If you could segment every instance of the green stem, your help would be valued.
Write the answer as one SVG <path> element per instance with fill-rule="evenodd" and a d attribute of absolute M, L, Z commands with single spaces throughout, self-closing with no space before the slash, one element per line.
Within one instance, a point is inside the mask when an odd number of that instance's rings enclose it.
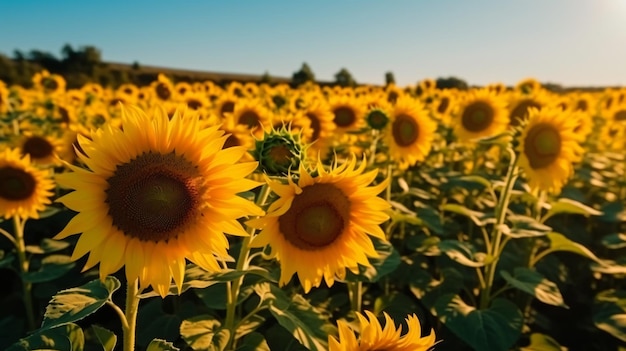
<path fill-rule="evenodd" d="M 485 287 L 481 289 L 480 308 L 485 309 L 488 307 L 491 299 L 491 291 L 495 276 L 496 267 L 503 248 L 502 239 L 502 225 L 504 224 L 513 186 L 518 175 L 517 159 L 513 150 L 508 149 L 511 156 L 510 163 L 507 172 L 505 185 L 500 196 L 496 209 L 497 222 L 494 228 L 493 245 L 487 248 L 489 253 L 494 258 L 489 264 L 485 266 Z"/>
<path fill-rule="evenodd" d="M 127 290 L 125 311 L 124 316 L 125 316 L 126 324 L 123 323 L 123 351 L 134 351 L 135 346 L 137 313 L 140 299 L 138 295 L 138 282 L 136 278 L 133 282 L 127 282 Z"/>
<path fill-rule="evenodd" d="M 351 306 L 352 311 L 356 314 L 356 313 L 361 311 L 362 301 L 362 294 L 363 284 L 360 280 L 356 282 L 348 282 L 349 295 Z"/>
<path fill-rule="evenodd" d="M 230 350 L 234 349 L 235 343 L 235 336 L 236 332 L 235 327 L 235 315 L 237 302 L 241 286 L 243 282 L 244 276 L 241 276 L 233 281 L 231 285 L 227 285 L 227 304 L 226 317 L 224 325 L 230 332 L 229 340 L 225 350 Z M 250 246 L 255 230 L 256 229 L 248 227 L 248 236 L 244 237 L 242 243 L 236 265 L 236 271 L 243 271 L 247 269 L 249 265 Z M 270 190 L 268 185 L 264 183 L 256 200 L 257 205 L 262 206 L 269 195 Z"/>
<path fill-rule="evenodd" d="M 28 330 L 33 330 L 36 328 L 35 324 L 33 303 L 32 296 L 32 283 L 25 281 L 23 276 L 29 271 L 29 261 L 26 255 L 26 250 L 24 238 L 24 233 L 26 218 L 22 222 L 18 216 L 13 216 L 14 223 L 15 237 L 14 243 L 15 243 L 18 256 L 20 272 L 22 276 L 22 280 L 23 296 L 26 314 Z"/>

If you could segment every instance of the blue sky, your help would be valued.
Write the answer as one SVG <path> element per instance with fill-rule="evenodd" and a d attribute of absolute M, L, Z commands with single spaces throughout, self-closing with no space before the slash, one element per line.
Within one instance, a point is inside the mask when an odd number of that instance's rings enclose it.
<path fill-rule="evenodd" d="M 75 47 L 94 45 L 100 49 L 104 60 L 188 69 L 257 74 L 267 71 L 272 75 L 289 77 L 306 61 L 320 80 L 330 80 L 343 67 L 347 68 L 358 82 L 381 84 L 387 71 L 392 71 L 399 85 L 412 84 L 424 78 L 456 76 L 474 84 L 497 82 L 512 84 L 530 75 L 542 81 L 578 86 L 626 85 L 626 0 L 395 0 L 275 1 L 267 0 L 245 1 L 92 1 L 0 0 L 0 53 L 11 54 L 16 48 L 25 51 L 39 49 L 59 55 L 65 42 Z"/>

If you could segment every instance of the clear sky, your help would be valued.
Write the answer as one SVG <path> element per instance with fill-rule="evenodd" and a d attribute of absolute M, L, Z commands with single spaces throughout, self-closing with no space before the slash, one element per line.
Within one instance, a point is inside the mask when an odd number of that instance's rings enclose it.
<path fill-rule="evenodd" d="M 347 68 L 358 82 L 381 84 L 387 71 L 392 71 L 399 85 L 412 84 L 424 78 L 456 76 L 472 84 L 499 82 L 512 84 L 531 75 L 541 81 L 573 86 L 626 85 L 626 0 L 364 0 L 274 1 L 270 0 L 230 1 L 205 0 L 199 1 L 104 1 L 0 0 L 0 52 L 9 55 L 16 49 L 26 51 L 37 49 L 60 55 L 60 48 L 67 42 L 76 48 L 87 44 L 100 48 L 104 60 L 176 68 L 238 73 L 261 74 L 268 70 L 270 75 L 289 77 L 306 61 L 320 80 L 330 80 L 343 67 Z"/>

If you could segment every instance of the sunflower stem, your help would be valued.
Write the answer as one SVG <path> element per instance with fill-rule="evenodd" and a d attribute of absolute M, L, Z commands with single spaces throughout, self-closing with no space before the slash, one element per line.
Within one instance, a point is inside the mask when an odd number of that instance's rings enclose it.
<path fill-rule="evenodd" d="M 24 236 L 26 218 L 22 222 L 18 216 L 14 216 L 13 218 L 15 234 L 14 242 L 16 246 L 18 257 L 22 283 L 24 304 L 25 306 L 28 330 L 33 330 L 36 328 L 35 324 L 33 303 L 32 296 L 32 283 L 24 281 L 24 276 L 29 270 L 29 261 L 26 255 L 26 250 Z"/>
<path fill-rule="evenodd" d="M 351 308 L 354 313 L 361 312 L 363 283 L 364 282 L 358 281 L 356 282 L 349 282 L 348 284 L 349 292 L 349 296 L 351 304 Z"/>
<path fill-rule="evenodd" d="M 138 282 L 136 278 L 133 282 L 127 282 L 127 288 L 125 312 L 124 314 L 126 323 L 123 327 L 123 351 L 134 351 L 135 346 L 137 314 L 139 305 L 140 298 L 138 296 Z"/>
<path fill-rule="evenodd" d="M 513 187 L 518 176 L 518 170 L 516 154 L 512 149 L 508 149 L 511 157 L 510 163 L 506 175 L 505 185 L 500 195 L 496 210 L 497 221 L 494 228 L 492 245 L 487 249 L 493 260 L 485 266 L 485 276 L 486 278 L 484 287 L 481 291 L 480 302 L 480 309 L 486 309 L 489 305 L 491 298 L 491 291 L 495 276 L 496 267 L 504 246 L 508 241 L 502 242 L 502 227 L 505 221 L 508 208 Z"/>
<path fill-rule="evenodd" d="M 226 346 L 225 350 L 234 350 L 236 345 L 235 334 L 235 315 L 237 302 L 239 293 L 244 277 L 242 276 L 233 281 L 232 284 L 227 284 L 227 304 L 226 317 L 224 325 L 230 332 L 229 340 Z M 250 227 L 248 229 L 248 236 L 244 237 L 242 243 L 236 265 L 236 271 L 243 271 L 247 269 L 249 264 L 250 246 L 255 229 Z M 261 206 L 266 202 L 270 190 L 268 185 L 264 184 L 261 189 L 259 194 L 256 199 L 255 203 L 259 206 Z"/>

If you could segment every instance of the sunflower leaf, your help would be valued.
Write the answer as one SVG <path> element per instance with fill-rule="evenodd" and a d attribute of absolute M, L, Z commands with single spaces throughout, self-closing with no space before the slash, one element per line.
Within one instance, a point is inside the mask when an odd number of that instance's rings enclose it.
<path fill-rule="evenodd" d="M 73 323 L 68 323 L 57 328 L 43 330 L 41 329 L 29 336 L 20 340 L 7 349 L 7 351 L 20 351 L 50 349 L 55 350 L 84 351 L 84 334 L 81 328 L 77 325 Z"/>
<path fill-rule="evenodd" d="M 146 350 L 147 351 L 180 351 L 180 349 L 174 346 L 173 343 L 160 339 L 153 339 L 148 346 Z"/>
<path fill-rule="evenodd" d="M 268 306 L 270 312 L 281 326 L 288 331 L 304 346 L 313 351 L 327 349 L 327 340 L 329 333 L 334 333 L 333 326 L 328 321 L 328 317 L 323 311 L 312 306 L 305 298 L 298 294 L 289 297 L 284 291 L 272 284 L 263 283 L 255 285 L 255 291 L 261 299 L 261 303 Z"/>
<path fill-rule="evenodd" d="M 46 310 L 40 331 L 44 331 L 56 327 L 68 324 L 82 319 L 95 312 L 109 300 L 114 292 L 121 286 L 120 282 L 115 277 L 107 276 L 104 282 L 97 280 L 92 281 L 79 287 L 63 290 L 54 295 L 46 308 Z"/>
<path fill-rule="evenodd" d="M 229 330 L 221 328 L 221 324 L 220 321 L 208 315 L 201 315 L 182 321 L 180 328 L 180 334 L 186 343 L 195 350 L 211 350 L 220 351 L 224 349 L 230 336 Z"/>
<path fill-rule="evenodd" d="M 62 276 L 76 266 L 69 256 L 63 255 L 51 255 L 46 257 L 42 260 L 42 264 L 38 271 L 32 272 L 28 272 L 22 275 L 24 281 L 32 283 L 39 283 L 52 281 Z"/>
<path fill-rule="evenodd" d="M 540 273 L 525 267 L 516 267 L 513 275 L 505 271 L 501 271 L 502 276 L 510 285 L 535 297 L 540 301 L 547 304 L 557 306 L 568 308 L 564 301 L 559 289 L 555 283 L 548 280 Z"/>
<path fill-rule="evenodd" d="M 505 299 L 495 299 L 488 309 L 478 309 L 465 303 L 458 295 L 448 294 L 439 298 L 432 310 L 438 317 L 450 330 L 473 348 L 477 350 L 506 351 L 510 349 L 519 338 L 523 324 L 523 316 L 515 304 Z"/>
<path fill-rule="evenodd" d="M 597 295 L 593 304 L 593 322 L 598 328 L 610 334 L 621 341 L 626 342 L 626 291 L 618 290 L 607 290 Z"/>
<path fill-rule="evenodd" d="M 441 211 L 453 212 L 467 217 L 473 221 L 475 225 L 480 226 L 484 225 L 480 218 L 485 216 L 485 214 L 481 212 L 472 210 L 466 207 L 459 204 L 447 203 L 441 207 Z"/>
<path fill-rule="evenodd" d="M 573 241 L 566 237 L 562 234 L 553 232 L 547 234 L 547 237 L 550 241 L 550 246 L 545 250 L 538 253 L 538 255 L 533 258 L 535 264 L 538 256 L 540 258 L 545 256 L 546 254 L 559 251 L 563 251 L 570 252 L 583 256 L 592 260 L 600 264 L 605 264 L 595 254 L 583 245 Z"/>
<path fill-rule="evenodd" d="M 26 246 L 26 251 L 32 254 L 43 254 L 55 252 L 62 250 L 68 247 L 70 244 L 64 241 L 55 240 L 47 238 L 44 238 L 39 245 L 30 245 Z"/>
<path fill-rule="evenodd" d="M 566 350 L 566 348 L 562 347 L 558 342 L 551 337 L 547 335 L 539 333 L 532 333 L 530 336 L 530 345 L 520 348 L 520 351 L 559 351 Z"/>
<path fill-rule="evenodd" d="M 542 224 L 549 218 L 555 215 L 564 213 L 569 214 L 591 215 L 598 216 L 604 213 L 593 208 L 583 204 L 577 201 L 565 198 L 560 198 L 555 202 L 551 203 L 550 208 L 546 214 L 545 214 L 541 220 Z"/>
<path fill-rule="evenodd" d="M 96 325 L 92 325 L 89 330 L 94 336 L 98 341 L 103 351 L 113 351 L 117 342 L 117 336 L 113 332 L 109 330 Z"/>
<path fill-rule="evenodd" d="M 270 349 L 265 338 L 261 333 L 254 332 L 245 336 L 242 341 L 240 346 L 237 349 L 237 351 L 270 351 Z"/>

